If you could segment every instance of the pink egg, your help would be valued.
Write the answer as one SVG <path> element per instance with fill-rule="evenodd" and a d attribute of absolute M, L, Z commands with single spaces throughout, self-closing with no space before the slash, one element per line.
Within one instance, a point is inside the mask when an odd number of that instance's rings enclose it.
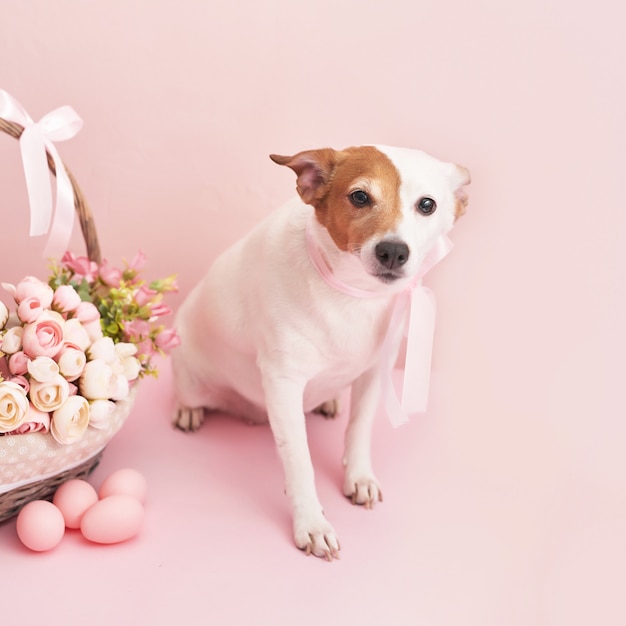
<path fill-rule="evenodd" d="M 47 551 L 57 546 L 63 537 L 65 530 L 65 523 L 62 512 L 52 503 L 44 500 L 37 500 L 29 503 L 19 511 L 16 523 L 16 528 L 19 539 L 26 547 L 34 551 Z"/>
<path fill-rule="evenodd" d="M 145 477 L 136 470 L 129 468 L 125 468 L 113 472 L 102 484 L 99 490 L 98 494 L 101 499 L 114 495 L 129 495 L 144 503 L 147 491 L 147 483 Z"/>
<path fill-rule="evenodd" d="M 108 544 L 125 541 L 135 536 L 139 531 L 143 523 L 144 511 L 142 504 L 134 497 L 127 495 L 112 495 L 101 500 L 92 506 L 83 516 L 81 522 L 81 530 L 86 539 L 97 543 Z"/>
<path fill-rule="evenodd" d="M 98 496 L 94 487 L 86 481 L 78 479 L 72 479 L 61 485 L 57 490 L 53 498 L 53 502 L 60 510 L 63 515 L 66 527 L 72 529 L 80 528 L 81 519 L 85 512 L 94 504 L 98 501 Z"/>

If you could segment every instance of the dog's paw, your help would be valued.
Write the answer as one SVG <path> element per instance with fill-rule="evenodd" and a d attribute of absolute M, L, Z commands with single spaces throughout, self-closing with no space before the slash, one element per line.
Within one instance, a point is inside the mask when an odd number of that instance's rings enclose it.
<path fill-rule="evenodd" d="M 339 559 L 340 544 L 333 528 L 321 514 L 317 519 L 307 522 L 303 520 L 299 522 L 294 522 L 294 539 L 297 547 L 305 552 L 307 556 L 312 554 L 318 557 L 323 558 L 330 562 L 334 559 Z"/>
<path fill-rule="evenodd" d="M 334 418 L 341 412 L 340 399 L 336 398 L 323 403 L 312 411 L 316 414 L 322 415 L 325 418 L 330 419 Z"/>
<path fill-rule="evenodd" d="M 367 509 L 372 509 L 377 502 L 383 502 L 383 496 L 382 491 L 378 482 L 374 476 L 365 474 L 357 475 L 347 474 L 344 483 L 344 494 L 351 500 L 352 504 L 358 505 L 362 505 Z"/>
<path fill-rule="evenodd" d="M 178 428 L 184 431 L 196 431 L 202 424 L 204 422 L 205 412 L 203 407 L 198 407 L 192 408 L 184 406 L 179 406 L 175 412 L 174 421 L 174 425 Z"/>

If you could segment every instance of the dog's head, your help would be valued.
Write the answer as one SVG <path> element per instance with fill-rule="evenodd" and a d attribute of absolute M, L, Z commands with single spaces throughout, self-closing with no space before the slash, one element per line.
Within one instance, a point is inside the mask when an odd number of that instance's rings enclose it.
<path fill-rule="evenodd" d="M 270 155 L 273 162 L 290 167 L 297 175 L 297 191 L 304 202 L 313 206 L 318 220 L 327 230 L 337 248 L 358 258 L 363 269 L 385 285 L 400 282 L 415 275 L 422 261 L 439 236 L 449 230 L 457 218 L 464 213 L 467 199 L 462 187 L 470 183 L 469 172 L 461 166 L 440 161 L 420 151 L 380 146 L 362 146 L 338 151 L 328 148 L 301 152 L 291 157 Z"/>

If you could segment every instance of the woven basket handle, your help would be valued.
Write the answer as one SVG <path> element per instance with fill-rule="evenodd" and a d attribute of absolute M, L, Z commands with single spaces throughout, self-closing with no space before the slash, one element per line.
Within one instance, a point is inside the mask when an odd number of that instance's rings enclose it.
<path fill-rule="evenodd" d="M 73 189 L 74 195 L 74 202 L 86 248 L 87 255 L 90 260 L 100 264 L 101 260 L 101 252 L 95 224 L 93 217 L 85 198 L 74 177 L 68 168 L 64 165 Z M 0 130 L 19 140 L 24 129 L 21 125 L 0 118 Z M 56 175 L 56 170 L 54 162 L 50 154 L 46 151 L 48 166 L 53 175 Z"/>

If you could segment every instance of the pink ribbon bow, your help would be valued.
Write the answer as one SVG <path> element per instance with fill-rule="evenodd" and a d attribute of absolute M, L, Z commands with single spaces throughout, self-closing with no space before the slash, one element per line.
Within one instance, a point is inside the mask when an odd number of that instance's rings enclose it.
<path fill-rule="evenodd" d="M 382 348 L 382 359 L 385 366 L 385 374 L 382 383 L 382 394 L 384 407 L 391 424 L 396 427 L 408 422 L 410 414 L 423 412 L 427 409 L 436 311 L 435 300 L 431 290 L 421 284 L 421 280 L 426 273 L 449 253 L 453 244 L 446 234 L 440 236 L 421 264 L 418 274 L 407 288 L 396 295 L 391 318 Z M 314 266 L 322 278 L 331 286 L 341 292 L 354 297 L 365 298 L 381 297 L 379 293 L 355 288 L 339 280 L 331 271 L 313 240 L 310 228 L 306 228 L 306 239 L 308 254 Z M 406 319 L 405 333 L 407 338 L 405 366 L 401 400 L 397 397 L 392 380 L 393 361 L 395 357 L 394 344 L 394 329 Z"/>
<path fill-rule="evenodd" d="M 65 251 L 71 235 L 74 218 L 74 196 L 71 182 L 60 157 L 52 142 L 66 140 L 76 135 L 83 125 L 82 120 L 70 106 L 62 106 L 43 116 L 40 121 L 35 123 L 18 101 L 5 91 L 0 89 L 0 117 L 23 126 L 24 130 L 20 137 L 20 146 L 30 205 L 30 236 L 49 235 L 43 257 L 58 256 Z M 53 216 L 51 184 L 46 155 L 46 149 L 52 158 L 56 168 L 56 200 Z"/>

